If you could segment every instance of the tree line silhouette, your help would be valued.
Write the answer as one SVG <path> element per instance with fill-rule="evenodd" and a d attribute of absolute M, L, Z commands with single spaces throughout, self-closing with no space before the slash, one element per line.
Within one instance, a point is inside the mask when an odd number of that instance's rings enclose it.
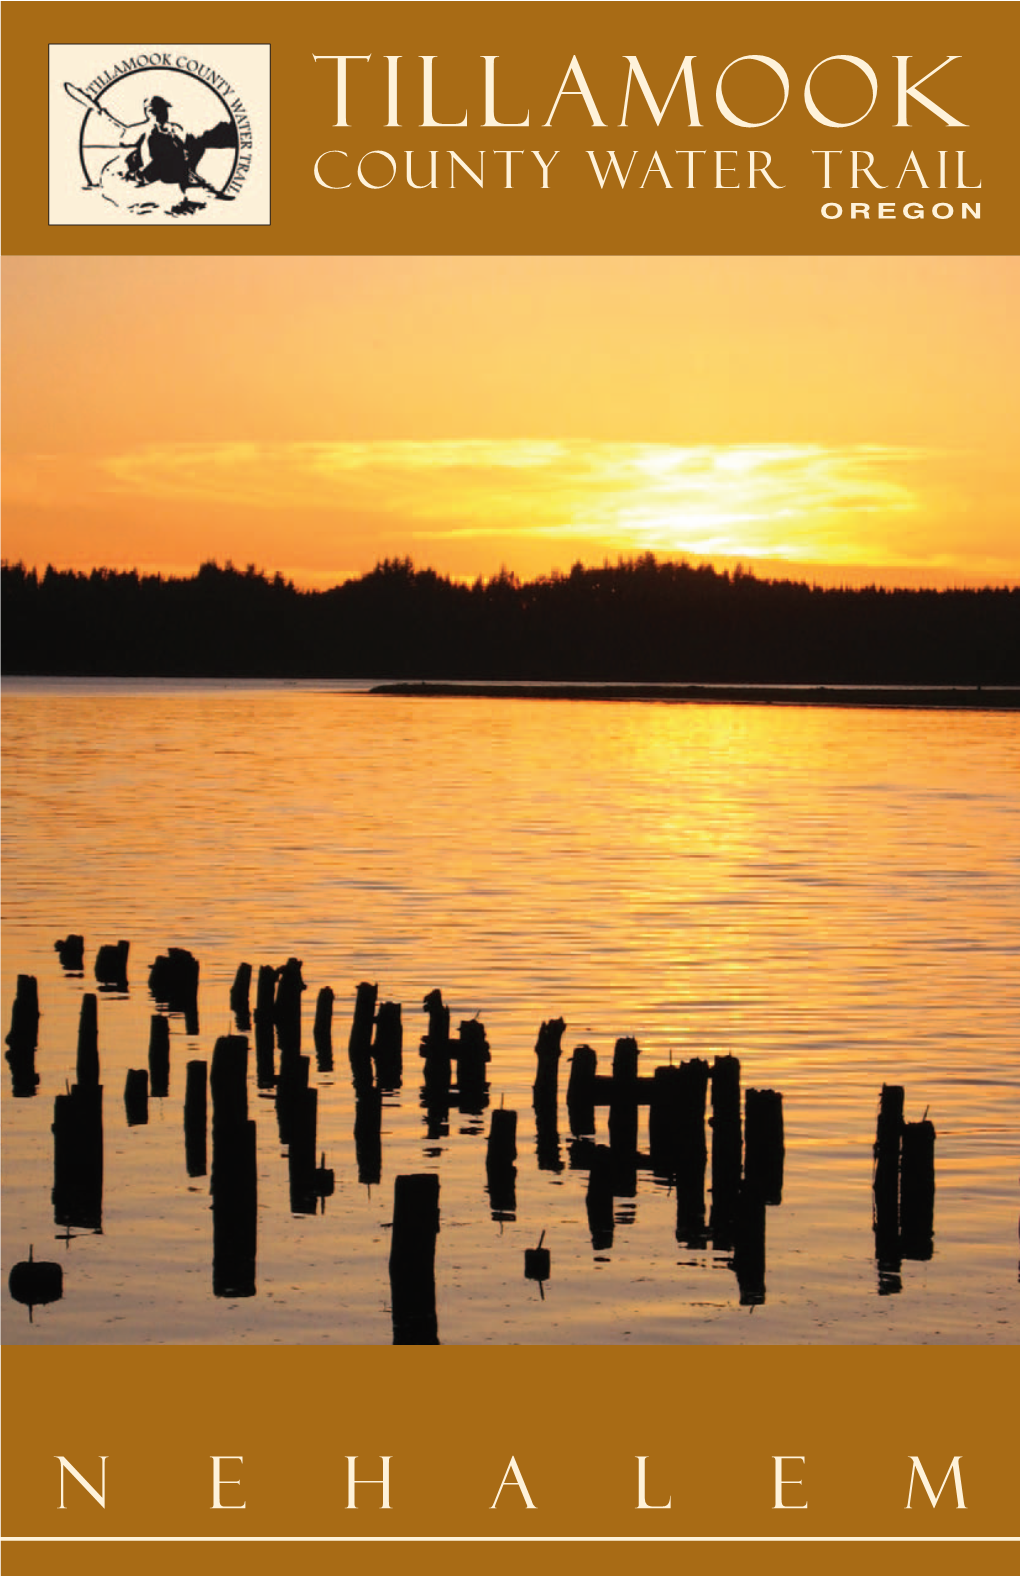
<path fill-rule="evenodd" d="M 462 584 L 404 558 L 384 559 L 367 574 L 322 591 L 302 590 L 281 575 L 207 562 L 190 578 L 97 569 L 87 573 L 2 564 L 3 673 L 99 676 L 501 679 L 846 684 L 1000 685 L 1020 683 L 1020 587 L 936 590 L 826 588 L 644 555 L 522 582 L 506 569 L 492 579 Z"/>

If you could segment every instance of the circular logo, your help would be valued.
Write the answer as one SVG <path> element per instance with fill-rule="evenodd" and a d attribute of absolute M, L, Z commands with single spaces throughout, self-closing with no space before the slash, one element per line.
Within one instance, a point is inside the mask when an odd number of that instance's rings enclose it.
<path fill-rule="evenodd" d="M 160 213 L 182 216 L 197 212 L 212 202 L 230 200 L 229 188 L 238 164 L 239 134 L 237 122 L 223 95 L 210 83 L 181 66 L 145 66 L 125 73 L 93 95 L 66 83 L 66 91 L 86 108 L 79 139 L 80 160 L 88 186 L 122 209 L 135 214 Z"/>

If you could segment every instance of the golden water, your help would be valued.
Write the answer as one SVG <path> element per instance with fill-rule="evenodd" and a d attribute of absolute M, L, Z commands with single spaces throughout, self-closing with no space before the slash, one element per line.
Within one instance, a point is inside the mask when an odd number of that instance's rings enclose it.
<path fill-rule="evenodd" d="M 387 1342 L 392 1339 L 387 1264 L 395 1175 L 436 1168 L 442 1185 L 436 1265 L 439 1333 L 442 1342 L 1015 1341 L 1020 1107 L 1020 727 L 1015 716 L 780 707 L 386 699 L 324 686 L 12 681 L 3 695 L 3 1029 L 18 972 L 38 975 L 41 1011 L 37 1097 L 15 1100 L 4 1078 L 4 1276 L 29 1250 L 64 1265 L 64 1300 L 28 1314 L 3 1293 L 7 1341 Z M 728 1254 L 677 1245 L 673 1195 L 642 1170 L 635 1199 L 617 1199 L 613 1249 L 594 1254 L 585 1213 L 586 1172 L 571 1169 L 565 1094 L 571 1047 L 587 1040 L 608 1073 L 616 1036 L 637 1036 L 643 1073 L 669 1058 L 736 1053 L 747 1085 L 784 1092 L 787 1154 L 783 1203 L 767 1211 L 766 1303 L 742 1309 Z M 186 1176 L 182 1122 L 184 1064 L 231 1030 L 228 989 L 239 961 L 279 964 L 292 955 L 304 960 L 306 1052 L 318 988 L 335 988 L 335 1072 L 319 1075 L 318 1145 L 337 1178 L 323 1214 L 293 1217 L 273 1103 L 251 1088 L 259 1171 L 257 1296 L 233 1301 L 213 1297 L 208 1184 Z M 77 1013 L 99 943 L 130 939 L 129 994 L 99 997 L 105 1131 L 104 1232 L 64 1237 L 51 1208 L 53 1097 L 74 1077 Z M 516 1220 L 493 1221 L 484 1184 L 487 1118 L 450 1113 L 448 1131 L 430 1139 L 419 1102 L 421 998 L 438 985 L 458 1021 L 480 1013 L 492 1048 L 489 1097 L 519 1111 Z M 871 1219 L 872 1142 L 881 1083 L 904 1084 L 908 1120 L 929 1112 L 937 1132 L 934 1257 L 903 1264 L 901 1292 L 879 1297 Z M 382 1184 L 358 1184 L 346 1043 L 355 987 L 364 978 L 404 1005 L 404 1088 L 384 1101 Z M 188 947 L 201 959 L 200 1034 L 172 1019 L 170 1098 L 150 1101 L 148 1126 L 127 1127 L 122 1097 L 126 1069 L 146 1065 L 149 963 L 170 944 Z M 531 1098 L 537 1027 L 554 1015 L 566 1018 L 559 1125 L 562 1171 L 538 1169 Z M 86 934 L 86 979 L 63 976 L 52 943 L 72 930 Z M 553 1270 L 544 1292 L 523 1277 L 523 1253 L 545 1229 Z"/>

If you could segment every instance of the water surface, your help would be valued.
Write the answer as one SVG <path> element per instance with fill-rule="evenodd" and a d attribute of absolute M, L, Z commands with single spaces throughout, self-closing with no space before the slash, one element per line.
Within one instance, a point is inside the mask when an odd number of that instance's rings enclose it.
<path fill-rule="evenodd" d="M 252 1341 L 386 1343 L 393 1337 L 387 1264 L 396 1174 L 438 1170 L 442 1217 L 436 1257 L 438 1333 L 443 1342 L 987 1342 L 1016 1340 L 1020 1105 L 1020 722 L 1012 715 L 761 707 L 381 698 L 336 686 L 13 681 L 3 695 L 3 1031 L 17 973 L 38 975 L 41 1010 L 36 1097 L 16 1100 L 4 1079 L 4 1274 L 29 1251 L 64 1265 L 64 1299 L 29 1316 L 4 1293 L 5 1339 L 38 1342 Z M 783 1202 L 767 1209 L 766 1301 L 742 1308 L 731 1252 L 677 1243 L 674 1192 L 641 1169 L 634 1198 L 616 1198 L 612 1248 L 593 1250 L 564 1098 L 572 1047 L 591 1043 L 606 1073 L 621 1035 L 637 1037 L 643 1074 L 671 1058 L 739 1056 L 744 1086 L 782 1090 L 787 1134 Z M 182 1121 L 185 1065 L 232 1029 L 227 993 L 238 962 L 280 964 L 293 955 L 304 962 L 304 1051 L 319 987 L 336 990 L 333 1073 L 318 1072 L 318 1144 L 337 1180 L 322 1214 L 294 1216 L 273 1100 L 250 1079 L 250 1113 L 257 1120 L 258 1236 L 255 1297 L 214 1297 L 208 1181 L 186 1175 Z M 53 1098 L 74 1080 L 78 1009 L 99 943 L 130 939 L 129 991 L 98 1000 L 106 1146 L 102 1234 L 60 1231 L 52 1210 Z M 903 1261 L 898 1291 L 880 1295 L 872 1223 L 872 1143 L 882 1082 L 904 1085 L 908 1120 L 929 1113 L 937 1131 L 934 1251 L 929 1261 Z M 359 980 L 404 1005 L 404 1087 L 383 1099 L 381 1183 L 359 1183 L 346 1033 Z M 479 1013 L 491 1047 L 489 1110 L 460 1114 L 431 1136 L 419 1098 L 424 994 L 439 985 L 458 1022 Z M 172 1016 L 170 1096 L 150 1101 L 148 1125 L 128 1127 L 122 1095 L 127 1068 L 145 1066 L 149 1032 L 148 964 L 170 945 L 189 947 L 201 961 L 199 1033 Z M 539 1023 L 566 1018 L 555 1169 L 539 1168 L 531 1094 Z M 484 1146 L 492 1104 L 519 1112 L 515 1219 L 492 1219 Z M 86 934 L 86 978 L 64 976 L 52 943 L 72 930 Z M 544 1289 L 523 1277 L 523 1258 L 545 1230 L 552 1270 Z"/>

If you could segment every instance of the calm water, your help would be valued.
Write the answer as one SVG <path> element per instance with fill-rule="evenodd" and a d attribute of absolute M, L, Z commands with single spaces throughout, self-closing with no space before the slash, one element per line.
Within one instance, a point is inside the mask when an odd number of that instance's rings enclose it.
<path fill-rule="evenodd" d="M 396 1175 L 437 1170 L 442 1190 L 436 1268 L 439 1339 L 445 1342 L 1015 1342 L 1018 1330 L 1017 1214 L 1020 1203 L 1020 724 L 1015 717 L 774 707 L 385 699 L 318 686 L 14 683 L 4 689 L 2 1022 L 7 1033 L 16 974 L 37 974 L 41 1007 L 36 1098 L 15 1099 L 4 1067 L 4 1329 L 8 1342 L 390 1342 L 388 1255 Z M 587 1171 L 573 1167 L 565 1093 L 572 1047 L 588 1041 L 609 1073 L 616 1037 L 637 1037 L 643 1074 L 664 1061 L 731 1052 L 740 1058 L 744 1085 L 783 1091 L 787 1151 L 782 1203 L 767 1209 L 766 1301 L 743 1308 L 730 1252 L 677 1244 L 675 1194 L 640 1168 L 634 1197 L 617 1197 L 612 1247 L 593 1250 L 585 1204 Z M 258 1234 L 255 1297 L 214 1297 L 208 1179 L 187 1176 L 182 1121 L 185 1065 L 231 1029 L 228 991 L 238 962 L 281 964 L 291 955 L 304 960 L 304 1042 L 319 1100 L 317 1143 L 337 1183 L 321 1214 L 294 1216 L 274 1104 L 250 1079 L 250 1114 L 257 1120 Z M 98 999 L 106 1142 L 102 1233 L 65 1232 L 53 1222 L 53 1098 L 74 1080 L 78 1012 L 99 943 L 130 938 L 129 993 Z M 934 1251 L 930 1261 L 903 1261 L 898 1292 L 880 1296 L 872 1224 L 872 1145 L 881 1083 L 903 1083 L 909 1121 L 928 1111 L 937 1131 Z M 357 981 L 404 1005 L 404 1085 L 383 1101 L 381 1183 L 359 1183 L 347 1038 Z M 479 1013 L 491 1044 L 489 1111 L 450 1118 L 430 1135 L 420 1097 L 424 994 L 439 985 L 458 1023 Z M 150 1100 L 148 1125 L 128 1127 L 122 1095 L 127 1068 L 145 1066 L 149 1032 L 148 964 L 170 945 L 189 947 L 201 961 L 199 1034 L 172 1016 L 170 1097 Z M 566 1018 L 557 1139 L 538 1162 L 531 1096 L 539 1022 Z M 502 1100 L 519 1113 L 515 1219 L 493 1220 L 484 1164 L 490 1110 Z M 64 1298 L 29 1315 L 8 1296 L 5 1276 L 30 1246 L 64 1266 Z M 316 1072 L 311 1029 L 317 993 L 335 989 L 334 1072 Z M 64 976 L 52 942 L 73 930 L 86 934 L 86 978 Z M 523 1277 L 523 1256 L 545 1230 L 552 1271 L 544 1288 Z"/>

